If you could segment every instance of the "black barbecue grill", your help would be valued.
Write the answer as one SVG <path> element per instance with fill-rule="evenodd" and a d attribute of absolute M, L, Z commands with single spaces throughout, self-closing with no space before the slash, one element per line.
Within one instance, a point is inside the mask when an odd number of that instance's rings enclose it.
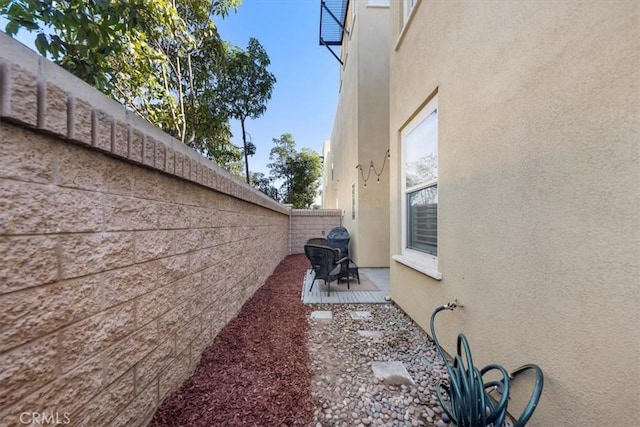
<path fill-rule="evenodd" d="M 344 227 L 334 227 L 327 235 L 327 245 L 333 248 L 336 248 L 340 250 L 340 258 L 349 257 L 349 246 L 350 238 L 348 230 Z"/>

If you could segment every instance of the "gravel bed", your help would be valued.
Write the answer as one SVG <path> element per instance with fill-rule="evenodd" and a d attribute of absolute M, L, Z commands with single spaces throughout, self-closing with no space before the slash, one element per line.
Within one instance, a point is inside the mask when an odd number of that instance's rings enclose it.
<path fill-rule="evenodd" d="M 391 304 L 350 305 L 324 304 L 314 304 L 312 310 L 327 310 L 333 313 L 333 321 L 309 320 L 308 345 L 313 374 L 312 393 L 315 406 L 313 427 L 338 426 L 434 426 L 443 427 L 449 425 L 447 416 L 443 415 L 434 391 L 440 381 L 447 378 L 446 367 L 429 337 L 398 308 Z M 415 382 L 415 386 L 395 386 L 383 384 L 373 376 L 371 364 L 376 361 L 401 361 Z M 368 320 L 352 320 L 349 311 L 369 311 L 373 316 Z M 384 332 L 381 338 L 364 337 L 358 334 L 358 330 L 376 330 Z"/>

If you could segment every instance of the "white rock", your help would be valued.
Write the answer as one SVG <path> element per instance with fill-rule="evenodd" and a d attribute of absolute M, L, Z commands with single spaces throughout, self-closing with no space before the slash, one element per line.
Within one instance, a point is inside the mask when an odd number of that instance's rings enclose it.
<path fill-rule="evenodd" d="M 372 319 L 372 315 L 371 312 L 367 311 L 350 311 L 350 315 L 351 319 L 356 320 L 367 320 Z"/>
<path fill-rule="evenodd" d="M 371 366 L 375 377 L 384 384 L 391 385 L 401 385 L 405 384 L 414 385 L 414 381 L 404 366 L 402 362 L 394 361 L 390 362 L 372 362 Z"/>
<path fill-rule="evenodd" d="M 359 330 L 358 333 L 359 335 L 367 338 L 371 338 L 378 339 L 383 337 L 383 333 L 382 331 L 364 330 Z"/>

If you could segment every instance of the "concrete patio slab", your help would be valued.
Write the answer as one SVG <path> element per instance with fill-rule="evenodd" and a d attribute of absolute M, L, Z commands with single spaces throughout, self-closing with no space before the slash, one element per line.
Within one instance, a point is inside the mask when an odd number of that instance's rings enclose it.
<path fill-rule="evenodd" d="M 372 362 L 371 367 L 375 378 L 387 385 L 415 385 L 415 382 L 406 369 L 403 363 L 398 361 L 391 361 L 387 362 Z"/>
<path fill-rule="evenodd" d="M 357 282 L 352 281 L 351 290 L 344 292 L 333 292 L 329 293 L 325 284 L 319 279 L 313 282 L 313 274 L 311 269 L 308 270 L 303 282 L 301 296 L 302 301 L 306 304 L 317 304 L 321 303 L 338 304 L 389 304 L 392 302 L 388 299 L 389 291 L 389 268 L 360 268 L 360 275 L 363 282 L 367 277 L 379 291 L 365 290 L 361 290 Z"/>

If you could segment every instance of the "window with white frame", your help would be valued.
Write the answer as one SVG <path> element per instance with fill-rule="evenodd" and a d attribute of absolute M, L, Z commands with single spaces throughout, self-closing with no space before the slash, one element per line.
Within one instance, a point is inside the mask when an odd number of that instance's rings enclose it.
<path fill-rule="evenodd" d="M 439 279 L 441 275 L 438 271 L 437 259 L 438 253 L 438 113 L 437 96 L 429 102 L 404 129 L 401 133 L 403 174 L 402 213 L 402 256 L 396 259 L 420 270 Z"/>
<path fill-rule="evenodd" d="M 403 12 L 403 25 L 406 24 L 413 9 L 416 4 L 419 0 L 403 0 L 402 4 Z"/>

